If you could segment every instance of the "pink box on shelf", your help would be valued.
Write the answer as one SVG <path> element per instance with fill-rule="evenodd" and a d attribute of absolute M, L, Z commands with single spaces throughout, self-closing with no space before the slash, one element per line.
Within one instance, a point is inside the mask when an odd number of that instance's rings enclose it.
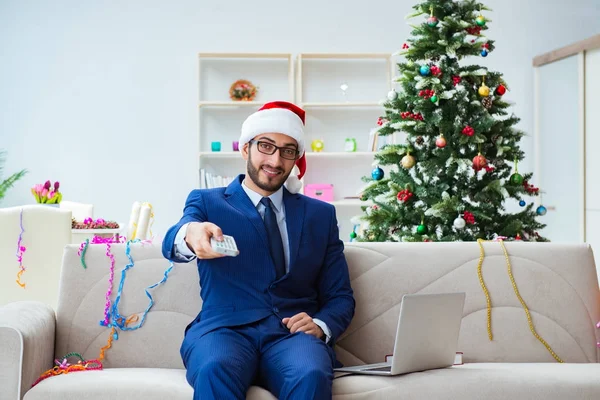
<path fill-rule="evenodd" d="M 324 201 L 333 201 L 334 196 L 333 195 L 333 184 L 306 184 L 305 187 L 304 194 L 309 197 L 317 199 Z"/>

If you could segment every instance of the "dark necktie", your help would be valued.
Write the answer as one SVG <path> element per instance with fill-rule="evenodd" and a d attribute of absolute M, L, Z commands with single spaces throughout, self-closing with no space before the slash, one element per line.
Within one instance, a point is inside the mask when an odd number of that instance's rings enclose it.
<path fill-rule="evenodd" d="M 277 218 L 273 209 L 271 200 L 267 197 L 263 197 L 260 202 L 265 206 L 264 218 L 264 222 L 266 229 L 270 247 L 270 252 L 275 265 L 276 279 L 278 279 L 285 275 L 285 259 L 282 239 L 277 222 Z"/>

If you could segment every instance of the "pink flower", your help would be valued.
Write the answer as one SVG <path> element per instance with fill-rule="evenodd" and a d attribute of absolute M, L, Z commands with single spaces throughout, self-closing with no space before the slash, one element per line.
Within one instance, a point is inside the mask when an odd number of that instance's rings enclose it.
<path fill-rule="evenodd" d="M 51 189 L 48 193 L 48 198 L 51 199 L 55 196 L 56 193 L 52 190 Z"/>
<path fill-rule="evenodd" d="M 51 186 L 51 182 L 49 180 L 45 182 L 44 187 L 45 189 L 49 190 Z"/>
<path fill-rule="evenodd" d="M 34 187 L 35 192 L 39 194 L 41 194 L 44 188 L 45 187 L 41 184 L 36 184 Z"/>
<path fill-rule="evenodd" d="M 44 188 L 42 191 L 41 196 L 42 194 L 42 198 L 43 197 L 47 196 L 49 192 L 48 189 Z"/>
<path fill-rule="evenodd" d="M 105 222 L 105 220 L 101 218 L 100 218 L 96 220 L 96 223 L 99 224 L 104 224 Z"/>
<path fill-rule="evenodd" d="M 57 191 L 58 191 L 59 187 L 60 186 L 59 181 L 56 181 L 54 184 L 54 190 Z"/>

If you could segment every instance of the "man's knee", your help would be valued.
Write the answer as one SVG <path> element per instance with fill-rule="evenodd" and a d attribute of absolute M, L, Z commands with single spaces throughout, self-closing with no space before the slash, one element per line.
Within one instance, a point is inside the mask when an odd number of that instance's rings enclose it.
<path fill-rule="evenodd" d="M 299 370 L 297 375 L 299 380 L 307 382 L 312 382 L 320 384 L 327 383 L 331 381 L 333 377 L 332 372 L 326 369 L 315 366 L 308 366 Z"/>

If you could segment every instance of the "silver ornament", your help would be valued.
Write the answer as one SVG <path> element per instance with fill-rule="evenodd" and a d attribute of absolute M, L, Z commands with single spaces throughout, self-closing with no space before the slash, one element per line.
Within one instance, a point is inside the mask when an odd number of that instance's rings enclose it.
<path fill-rule="evenodd" d="M 458 217 L 454 220 L 453 224 L 456 229 L 461 229 L 465 228 L 466 224 L 466 222 L 462 217 Z"/>
<path fill-rule="evenodd" d="M 396 99 L 398 95 L 396 91 L 395 90 L 391 90 L 387 95 L 388 100 L 392 101 Z"/>

